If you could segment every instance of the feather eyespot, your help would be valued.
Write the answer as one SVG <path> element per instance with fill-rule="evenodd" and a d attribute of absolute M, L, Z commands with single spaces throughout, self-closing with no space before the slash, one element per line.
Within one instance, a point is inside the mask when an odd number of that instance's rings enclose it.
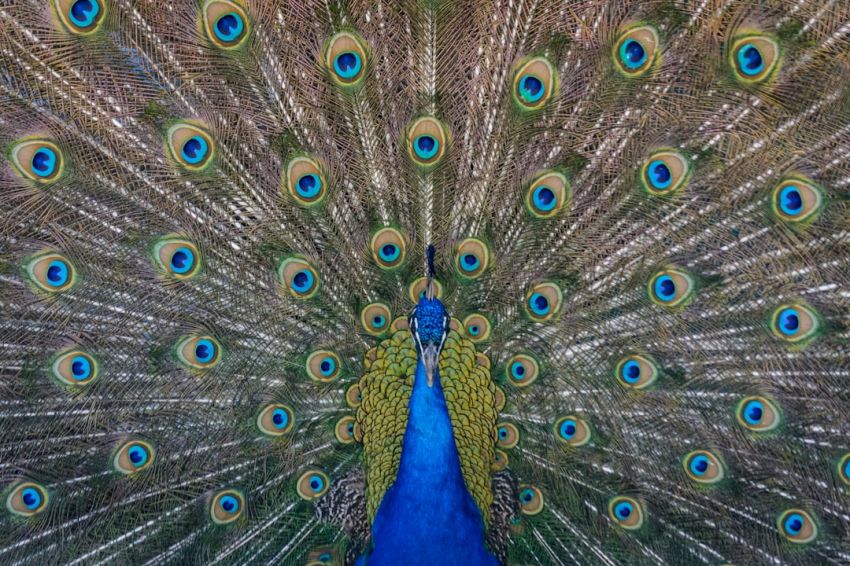
<path fill-rule="evenodd" d="M 354 87 L 360 84 L 365 76 L 367 64 L 366 45 L 362 38 L 350 32 L 339 32 L 328 40 L 325 49 L 325 64 L 334 83 L 341 87 L 347 88 Z"/>
<path fill-rule="evenodd" d="M 37 483 L 29 481 L 20 481 L 9 488 L 6 500 L 6 507 L 12 513 L 20 517 L 30 517 L 42 512 L 47 508 L 50 499 L 47 490 L 41 485 Z"/>
<path fill-rule="evenodd" d="M 639 26 L 623 31 L 615 43 L 614 54 L 614 60 L 618 69 L 627 76 L 636 77 L 644 75 L 654 67 L 658 56 L 659 39 L 656 30 L 649 26 Z"/>
<path fill-rule="evenodd" d="M 706 450 L 696 450 L 687 454 L 683 460 L 683 466 L 688 476 L 694 481 L 704 484 L 713 484 L 722 480 L 725 474 L 723 465 L 717 456 Z"/>
<path fill-rule="evenodd" d="M 250 22 L 244 9 L 236 3 L 225 0 L 207 0 L 204 4 L 202 9 L 204 29 L 209 40 L 218 47 L 224 49 L 234 49 L 242 46 L 250 31 Z"/>
<path fill-rule="evenodd" d="M 416 305 L 425 294 L 427 286 L 427 277 L 420 277 L 411 284 L 409 288 L 409 299 Z M 435 279 L 431 280 L 435 290 L 435 297 L 442 300 L 443 294 L 443 287 L 441 283 Z"/>
<path fill-rule="evenodd" d="M 219 364 L 221 357 L 221 347 L 217 340 L 211 336 L 192 336 L 184 339 L 177 345 L 177 355 L 180 362 L 186 367 L 196 369 L 207 369 Z"/>
<path fill-rule="evenodd" d="M 149 443 L 138 440 L 134 440 L 121 445 L 116 452 L 113 458 L 113 466 L 117 472 L 127 475 L 131 475 L 141 471 L 150 466 L 154 460 L 155 452 L 153 448 Z"/>
<path fill-rule="evenodd" d="M 530 185 L 525 198 L 525 204 L 528 211 L 537 218 L 548 218 L 552 217 L 569 204 L 572 196 L 570 184 L 564 175 L 555 171 L 545 171 L 536 176 Z"/>
<path fill-rule="evenodd" d="M 314 548 L 308 555 L 306 566 L 342 566 L 344 562 L 340 558 L 339 554 L 335 548 L 327 546 Z"/>
<path fill-rule="evenodd" d="M 486 341 L 490 336 L 492 327 L 486 316 L 476 313 L 467 316 L 464 320 L 462 324 L 466 331 L 466 334 L 470 341 L 477 344 Z"/>
<path fill-rule="evenodd" d="M 15 170 L 18 174 L 29 180 L 39 184 L 48 184 L 56 181 L 61 177 L 65 169 L 63 154 L 57 144 L 52 141 L 44 139 L 27 139 L 17 143 L 11 150 L 11 160 Z"/>
<path fill-rule="evenodd" d="M 241 516 L 244 510 L 245 500 L 241 492 L 234 489 L 225 489 L 214 494 L 211 499 L 210 510 L 210 517 L 215 524 L 224 525 L 234 522 Z"/>
<path fill-rule="evenodd" d="M 538 514 L 543 510 L 544 504 L 544 499 L 542 493 L 537 487 L 527 484 L 519 485 L 519 490 L 518 495 L 520 510 L 523 514 L 531 516 Z"/>
<path fill-rule="evenodd" d="M 455 269 L 462 279 L 471 280 L 480 277 L 488 267 L 490 258 L 489 250 L 484 242 L 475 238 L 469 238 L 464 240 L 458 245 L 455 257 Z"/>
<path fill-rule="evenodd" d="M 533 286 L 527 294 L 525 300 L 525 310 L 528 316 L 533 320 L 539 322 L 544 322 L 549 321 L 556 317 L 560 310 L 563 299 L 562 291 L 555 283 L 545 282 Z"/>
<path fill-rule="evenodd" d="M 785 511 L 778 518 L 777 523 L 780 533 L 790 542 L 797 544 L 805 544 L 813 541 L 817 538 L 818 532 L 817 524 L 809 513 L 801 509 L 792 508 Z"/>
<path fill-rule="evenodd" d="M 572 415 L 560 418 L 555 424 L 554 429 L 558 440 L 572 447 L 579 447 L 588 443 L 591 438 L 591 434 L 590 429 L 585 420 Z"/>
<path fill-rule="evenodd" d="M 103 0 L 53 0 L 54 7 L 64 28 L 71 33 L 77 35 L 88 35 L 97 30 L 104 21 L 109 4 Z"/>
<path fill-rule="evenodd" d="M 514 99 L 522 110 L 536 110 L 545 105 L 553 96 L 557 83 L 557 72 L 551 63 L 543 57 L 534 57 L 519 64 L 515 71 L 513 81 L 513 91 Z"/>
<path fill-rule="evenodd" d="M 820 328 L 820 320 L 818 314 L 812 309 L 804 305 L 796 303 L 788 303 L 775 309 L 771 317 L 771 328 L 775 336 L 783 341 L 802 346 L 813 340 L 816 336 Z"/>
<path fill-rule="evenodd" d="M 497 385 L 494 385 L 494 406 L 497 411 L 502 411 L 506 405 L 507 398 L 502 388 Z M 487 367 L 489 368 L 489 364 Z"/>
<path fill-rule="evenodd" d="M 277 403 L 273 403 L 263 407 L 257 417 L 256 422 L 258 429 L 264 434 L 275 437 L 284 435 L 292 430 L 295 421 L 292 409 L 285 405 Z"/>
<path fill-rule="evenodd" d="M 362 401 L 362 396 L 360 388 L 359 383 L 353 383 L 346 391 L 345 396 L 346 402 L 348 406 L 354 408 L 358 408 Z"/>
<path fill-rule="evenodd" d="M 38 290 L 45 291 L 49 293 L 63 292 L 72 288 L 77 281 L 76 271 L 72 263 L 63 255 L 53 252 L 46 252 L 32 257 L 26 264 L 26 275 Z"/>
<path fill-rule="evenodd" d="M 780 422 L 780 414 L 778 408 L 770 401 L 764 397 L 760 396 L 752 396 L 743 398 L 738 404 L 736 412 L 737 419 L 740 425 L 749 430 L 756 432 L 765 432 L 777 428 Z"/>
<path fill-rule="evenodd" d="M 345 444 L 351 444 L 355 442 L 356 438 L 356 434 L 355 434 L 357 426 L 354 417 L 349 415 L 343 417 L 338 420 L 334 428 L 335 436 L 340 443 Z"/>
<path fill-rule="evenodd" d="M 157 241 L 153 247 L 153 258 L 158 268 L 164 273 L 177 279 L 188 279 L 198 274 L 201 263 L 201 258 L 197 246 L 188 240 L 174 237 L 166 237 Z"/>
<path fill-rule="evenodd" d="M 310 378 L 316 381 L 323 382 L 330 382 L 335 380 L 339 377 L 341 370 L 341 366 L 339 356 L 335 353 L 328 350 L 319 350 L 312 353 L 307 357 L 306 364 L 307 373 Z"/>
<path fill-rule="evenodd" d="M 499 447 L 507 449 L 515 448 L 519 441 L 519 431 L 515 425 L 503 422 L 496 425 L 496 442 Z"/>
<path fill-rule="evenodd" d="M 526 387 L 536 380 L 539 374 L 539 365 L 536 359 L 530 356 L 522 354 L 518 354 L 510 357 L 506 365 L 506 376 L 509 382 L 518 387 Z"/>
<path fill-rule="evenodd" d="M 628 388 L 639 389 L 643 389 L 654 383 L 658 376 L 659 372 L 658 365 L 653 359 L 648 356 L 634 354 L 625 357 L 619 361 L 616 367 L 615 374 L 618 381 L 624 386 Z"/>
<path fill-rule="evenodd" d="M 670 150 L 662 150 L 653 153 L 645 160 L 641 168 L 641 182 L 646 191 L 651 195 L 657 196 L 670 195 L 680 190 L 686 183 L 690 175 L 690 166 L 688 161 L 681 153 Z"/>
<path fill-rule="evenodd" d="M 52 373 L 55 378 L 64 385 L 77 386 L 81 386 L 89 384 L 97 378 L 99 367 L 97 362 L 91 355 L 79 350 L 72 350 L 60 354 L 56 357 L 52 365 Z"/>
<path fill-rule="evenodd" d="M 294 297 L 300 299 L 305 299 L 313 297 L 319 289 L 320 283 L 319 275 L 313 266 L 305 260 L 297 257 L 290 257 L 283 260 L 278 268 L 278 277 L 280 282 L 289 292 Z"/>
<path fill-rule="evenodd" d="M 640 503 L 633 498 L 625 496 L 617 496 L 610 500 L 608 506 L 608 513 L 610 518 L 619 526 L 627 530 L 636 530 L 641 528 L 644 522 L 644 512 Z"/>
<path fill-rule="evenodd" d="M 296 487 L 297 494 L 303 499 L 309 501 L 319 498 L 326 494 L 330 486 L 330 481 L 327 475 L 320 471 L 314 469 L 307 471 L 300 476 L 297 482 Z"/>
<path fill-rule="evenodd" d="M 447 133 L 444 125 L 438 119 L 428 116 L 416 119 L 408 128 L 407 135 L 409 155 L 414 162 L 421 167 L 430 168 L 437 164 L 445 154 L 447 141 Z"/>
<path fill-rule="evenodd" d="M 391 312 L 388 306 L 382 303 L 372 303 L 362 309 L 360 317 L 361 323 L 365 331 L 372 336 L 381 336 L 389 329 L 392 318 Z"/>
<path fill-rule="evenodd" d="M 780 51 L 779 44 L 771 37 L 760 34 L 754 34 L 739 37 L 735 40 L 730 51 L 730 62 L 737 80 L 744 83 L 760 83 L 770 79 L 778 67 L 780 59 Z"/>
<path fill-rule="evenodd" d="M 178 165 L 190 171 L 202 171 L 212 163 L 215 147 L 211 136 L 203 129 L 190 123 L 182 122 L 171 126 L 167 133 L 167 146 L 171 157 Z"/>
<path fill-rule="evenodd" d="M 801 176 L 793 176 L 782 181 L 773 189 L 771 201 L 772 212 L 777 219 L 793 224 L 805 224 L 815 219 L 823 206 L 824 202 L 822 190 L 810 180 Z"/>
<path fill-rule="evenodd" d="M 509 458 L 507 454 L 503 451 L 497 448 L 494 452 L 494 459 L 491 465 L 491 470 L 495 472 L 501 471 L 507 468 L 509 462 Z"/>
<path fill-rule="evenodd" d="M 837 472 L 838 476 L 844 484 L 850 485 L 850 453 L 846 453 L 839 461 L 837 467 Z"/>
<path fill-rule="evenodd" d="M 307 207 L 314 206 L 322 202 L 327 193 L 328 184 L 326 176 L 320 163 L 317 159 L 307 156 L 298 156 L 289 160 L 286 167 L 286 172 L 284 181 L 287 191 L 298 204 Z"/>
<path fill-rule="evenodd" d="M 378 266 L 382 269 L 389 270 L 399 267 L 405 260 L 407 250 L 405 241 L 401 233 L 394 228 L 387 227 L 376 232 L 372 237 L 370 245 L 373 259 Z"/>
<path fill-rule="evenodd" d="M 692 276 L 683 270 L 676 268 L 668 268 L 658 272 L 651 277 L 648 284 L 649 298 L 657 305 L 672 308 L 686 305 L 693 298 L 694 282 Z"/>

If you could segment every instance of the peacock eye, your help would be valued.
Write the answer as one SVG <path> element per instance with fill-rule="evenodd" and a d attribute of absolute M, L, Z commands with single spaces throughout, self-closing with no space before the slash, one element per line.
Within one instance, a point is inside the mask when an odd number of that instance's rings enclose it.
<path fill-rule="evenodd" d="M 153 247 L 153 257 L 160 270 L 166 274 L 178 279 L 188 279 L 199 273 L 200 261 L 200 255 L 196 246 L 187 240 L 178 238 L 166 237 L 156 242 Z"/>
<path fill-rule="evenodd" d="M 557 438 L 562 442 L 570 446 L 577 447 L 585 445 L 589 442 L 591 437 L 590 430 L 587 424 L 583 419 L 570 415 L 559 419 L 555 424 L 554 428 Z"/>
<path fill-rule="evenodd" d="M 299 496 L 308 501 L 320 498 L 329 490 L 330 482 L 328 476 L 322 472 L 317 470 L 309 470 L 301 475 L 297 482 L 296 490 Z"/>
<path fill-rule="evenodd" d="M 775 336 L 781 340 L 796 344 L 803 344 L 814 338 L 820 329 L 820 319 L 815 311 L 801 304 L 791 303 L 779 307 L 774 310 L 772 316 L 771 328 Z"/>
<path fill-rule="evenodd" d="M 298 204 L 307 207 L 319 204 L 327 194 L 327 182 L 320 163 L 315 158 L 306 156 L 298 156 L 288 160 L 284 182 L 287 191 Z"/>
<path fill-rule="evenodd" d="M 783 221 L 794 224 L 804 223 L 812 220 L 816 217 L 823 205 L 822 191 L 810 180 L 801 176 L 797 176 L 782 181 L 773 189 L 771 203 L 774 216 Z"/>
<path fill-rule="evenodd" d="M 62 152 L 54 142 L 47 140 L 34 139 L 19 142 L 12 148 L 11 153 L 12 162 L 16 171 L 25 178 L 40 184 L 49 184 L 60 178 L 64 171 L 64 162 Z"/>
<path fill-rule="evenodd" d="M 839 461 L 837 467 L 838 476 L 845 484 L 850 485 L 850 453 L 846 453 Z"/>
<path fill-rule="evenodd" d="M 779 425 L 780 419 L 779 412 L 775 405 L 766 398 L 759 396 L 743 398 L 739 403 L 736 413 L 738 421 L 742 426 L 752 431 L 759 432 L 765 432 L 774 429 Z"/>
<path fill-rule="evenodd" d="M 100 25 L 104 21 L 106 10 L 108 5 L 102 0 L 54 0 L 54 4 L 60 21 L 67 31 L 77 35 L 87 35 L 93 33 Z"/>
<path fill-rule="evenodd" d="M 491 464 L 491 471 L 496 472 L 501 471 L 508 467 L 509 459 L 507 455 L 503 450 L 496 449 L 494 452 L 494 458 Z"/>
<path fill-rule="evenodd" d="M 325 51 L 325 63 L 330 73 L 332 79 L 339 87 L 353 87 L 359 84 L 365 75 L 366 65 L 366 50 L 365 43 L 360 37 L 348 32 L 339 32 L 328 41 Z"/>
<path fill-rule="evenodd" d="M 307 357 L 306 366 L 308 376 L 315 381 L 325 382 L 329 382 L 338 378 L 340 374 L 340 363 L 339 356 L 334 352 L 327 350 L 319 350 L 312 353 Z"/>
<path fill-rule="evenodd" d="M 683 306 L 692 298 L 694 285 L 692 277 L 685 271 L 675 268 L 669 268 L 658 272 L 652 276 L 648 284 L 650 298 L 656 304 L 670 308 L 679 306 Z"/>
<path fill-rule="evenodd" d="M 489 263 L 489 250 L 482 240 L 474 238 L 469 238 L 464 240 L 458 245 L 457 252 L 455 256 L 455 267 L 459 275 L 464 279 L 474 279 L 482 275 L 487 268 Z"/>
<path fill-rule="evenodd" d="M 691 479 L 697 482 L 705 484 L 711 484 L 716 483 L 722 480 L 724 476 L 724 469 L 722 464 L 718 458 L 711 452 L 704 450 L 696 450 L 687 454 L 683 460 L 683 465 L 686 472 Z"/>
<path fill-rule="evenodd" d="M 464 319 L 462 325 L 466 329 L 468 337 L 472 342 L 477 344 L 485 341 L 490 338 L 491 330 L 491 325 L 489 321 L 484 315 L 475 313 L 468 316 Z"/>
<path fill-rule="evenodd" d="M 239 491 L 231 489 L 220 491 L 213 495 L 210 506 L 210 516 L 214 523 L 221 525 L 229 524 L 236 520 L 241 516 L 244 509 L 244 497 Z"/>
<path fill-rule="evenodd" d="M 29 279 L 38 289 L 51 293 L 67 291 L 73 287 L 76 282 L 76 271 L 72 263 L 65 257 L 57 253 L 48 252 L 33 257 L 26 263 L 26 272 Z"/>
<path fill-rule="evenodd" d="M 410 156 L 415 163 L 421 166 L 430 168 L 438 163 L 445 153 L 447 135 L 444 125 L 434 117 L 426 116 L 414 121 L 408 128 L 407 136 Z"/>
<path fill-rule="evenodd" d="M 283 260 L 278 269 L 278 275 L 280 283 L 287 288 L 292 296 L 296 298 L 303 299 L 309 298 L 315 295 L 319 287 L 319 279 L 318 274 L 314 268 L 305 260 L 295 257 L 290 257 Z"/>
<path fill-rule="evenodd" d="M 571 196 L 570 186 L 565 176 L 555 171 L 544 171 L 536 176 L 530 185 L 525 200 L 526 207 L 535 217 L 546 218 L 554 216 L 569 203 Z"/>
<path fill-rule="evenodd" d="M 680 190 L 685 184 L 690 174 L 690 167 L 688 161 L 680 152 L 663 150 L 651 154 L 644 162 L 641 168 L 641 182 L 647 192 L 651 195 L 659 196 L 672 194 Z"/>
<path fill-rule="evenodd" d="M 519 432 L 516 426 L 510 423 L 498 423 L 496 427 L 497 445 L 502 448 L 509 449 L 513 448 L 519 443 Z"/>
<path fill-rule="evenodd" d="M 207 0 L 202 9 L 205 31 L 207 36 L 213 44 L 222 49 L 233 49 L 241 46 L 248 35 L 250 30 L 248 17 L 244 9 L 234 2 L 223 0 Z"/>
<path fill-rule="evenodd" d="M 647 26 L 639 26 L 623 32 L 615 43 L 614 60 L 619 70 L 624 74 L 631 77 L 638 77 L 652 69 L 656 60 L 659 41 L 657 33 L 654 28 Z"/>
<path fill-rule="evenodd" d="M 392 317 L 391 312 L 388 306 L 382 303 L 372 303 L 362 309 L 360 318 L 362 326 L 367 333 L 374 336 L 379 336 L 385 333 L 389 327 Z"/>
<path fill-rule="evenodd" d="M 534 57 L 522 63 L 515 69 L 513 82 L 514 88 L 513 96 L 520 108 L 524 110 L 534 110 L 540 108 L 550 100 L 554 93 L 557 82 L 557 73 L 549 61 L 542 57 Z"/>
<path fill-rule="evenodd" d="M 540 490 L 534 486 L 525 484 L 519 486 L 518 498 L 521 512 L 526 515 L 534 515 L 538 514 L 543 510 L 544 504 L 544 499 Z"/>
<path fill-rule="evenodd" d="M 349 407 L 356 408 L 360 406 L 362 399 L 360 388 L 358 383 L 353 383 L 346 391 L 345 396 L 346 402 Z"/>
<path fill-rule="evenodd" d="M 6 502 L 7 509 L 14 514 L 23 517 L 30 517 L 42 512 L 46 509 L 49 502 L 49 497 L 45 488 L 41 485 L 37 483 L 28 481 L 21 481 L 13 486 L 9 491 Z"/>
<path fill-rule="evenodd" d="M 65 385 L 78 386 L 86 385 L 95 379 L 98 374 L 98 364 L 92 356 L 79 350 L 72 350 L 58 355 L 52 365 L 52 373 L 55 378 Z"/>
<path fill-rule="evenodd" d="M 356 426 L 354 417 L 350 416 L 344 416 L 338 420 L 335 426 L 335 435 L 338 441 L 343 444 L 351 444 L 356 440 L 355 435 Z"/>
<path fill-rule="evenodd" d="M 148 467 L 153 463 L 154 457 L 154 448 L 149 444 L 142 441 L 131 441 L 124 444 L 118 448 L 113 459 L 113 466 L 116 471 L 126 475 L 130 475 L 138 472 Z"/>
<path fill-rule="evenodd" d="M 630 355 L 620 360 L 616 367 L 615 373 L 618 380 L 622 385 L 629 388 L 640 389 L 646 388 L 654 382 L 658 376 L 658 367 L 654 360 L 647 356 L 639 355 Z"/>
<path fill-rule="evenodd" d="M 393 228 L 383 228 L 374 234 L 370 243 L 373 259 L 380 268 L 388 270 L 400 266 L 404 261 L 406 254 L 406 245 L 402 234 L 397 230 Z"/>
<path fill-rule="evenodd" d="M 314 549 L 308 554 L 306 566 L 331 566 L 344 563 L 339 560 L 337 551 L 331 547 L 319 547 Z"/>
<path fill-rule="evenodd" d="M 625 496 L 618 496 L 613 498 L 609 501 L 608 510 L 609 516 L 616 524 L 625 529 L 630 530 L 634 530 L 638 529 L 643 525 L 644 519 L 644 513 L 641 505 L 635 499 Z"/>
<path fill-rule="evenodd" d="M 523 387 L 530 385 L 538 376 L 539 372 L 539 365 L 536 359 L 530 356 L 522 354 L 518 354 L 513 356 L 508 360 L 506 368 L 507 377 L 509 381 L 516 386 Z"/>
<path fill-rule="evenodd" d="M 531 288 L 526 297 L 525 304 L 526 312 L 533 321 L 544 322 L 553 319 L 559 312 L 563 298 L 562 293 L 559 287 L 553 283 L 539 283 Z"/>
<path fill-rule="evenodd" d="M 280 436 L 292 430 L 294 423 L 294 414 L 291 408 L 283 404 L 273 403 L 263 407 L 258 415 L 256 420 L 257 426 L 262 433 L 271 436 Z"/>
<path fill-rule="evenodd" d="M 409 297 L 412 303 L 416 304 L 423 297 L 424 297 L 427 286 L 427 277 L 420 277 L 413 282 L 409 287 Z M 441 283 L 435 279 L 432 281 L 435 291 L 435 297 L 442 300 L 443 294 L 443 287 Z"/>
<path fill-rule="evenodd" d="M 811 542 L 817 537 L 818 533 L 817 525 L 811 515 L 807 512 L 801 509 L 788 509 L 779 516 L 777 522 L 779 530 L 788 541 L 798 544 L 803 544 Z"/>
<path fill-rule="evenodd" d="M 221 349 L 220 345 L 216 339 L 210 336 L 196 336 L 186 338 L 178 344 L 177 350 L 178 358 L 182 364 L 190 368 L 199 369 L 205 369 L 210 368 L 218 364 L 221 358 Z"/>
<path fill-rule="evenodd" d="M 756 83 L 763 82 L 770 78 L 778 66 L 780 55 L 779 45 L 775 40 L 765 35 L 752 35 L 739 38 L 734 41 L 730 52 L 731 64 L 738 80 L 745 83 Z"/>
<path fill-rule="evenodd" d="M 199 171 L 204 169 L 211 163 L 214 150 L 214 144 L 210 135 L 200 127 L 187 123 L 179 123 L 169 128 L 167 133 L 168 147 L 171 156 L 177 164 L 190 171 Z"/>

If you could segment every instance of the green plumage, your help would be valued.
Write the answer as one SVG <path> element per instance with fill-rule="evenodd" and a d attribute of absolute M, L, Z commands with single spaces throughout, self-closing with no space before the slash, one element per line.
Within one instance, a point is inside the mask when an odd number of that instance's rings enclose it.
<path fill-rule="evenodd" d="M 24 0 L 0 8 L 0 290 L 0 564 L 111 563 L 344 564 L 369 549 L 370 522 L 397 472 L 417 354 L 405 318 L 425 288 L 425 246 L 436 246 L 437 293 L 453 318 L 439 366 L 465 485 L 483 515 L 488 547 L 506 564 L 844 564 L 850 562 L 850 358 L 850 5 L 849 1 L 447 1 L 359 2 Z"/>

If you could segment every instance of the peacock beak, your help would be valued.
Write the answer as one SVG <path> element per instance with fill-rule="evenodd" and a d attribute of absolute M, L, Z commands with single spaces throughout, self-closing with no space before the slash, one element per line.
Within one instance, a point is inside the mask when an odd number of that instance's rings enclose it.
<path fill-rule="evenodd" d="M 439 345 L 433 344 L 429 344 L 422 350 L 422 360 L 426 373 L 428 386 L 433 388 L 434 378 L 435 374 L 436 374 L 439 361 L 440 351 Z"/>

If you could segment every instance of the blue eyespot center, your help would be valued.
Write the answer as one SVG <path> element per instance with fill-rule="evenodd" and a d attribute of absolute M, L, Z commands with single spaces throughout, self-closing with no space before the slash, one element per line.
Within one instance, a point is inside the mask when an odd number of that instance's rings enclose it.
<path fill-rule="evenodd" d="M 100 11 L 100 6 L 97 0 L 78 0 L 73 3 L 69 12 L 70 19 L 73 24 L 81 28 L 90 27 L 95 21 Z"/>
<path fill-rule="evenodd" d="M 781 312 L 778 318 L 778 325 L 781 332 L 785 335 L 792 335 L 796 334 L 799 328 L 799 315 L 796 309 L 792 308 L 787 308 Z"/>
<path fill-rule="evenodd" d="M 467 253 L 462 255 L 460 264 L 463 270 L 468 272 L 473 271 L 479 267 L 480 262 L 477 256 L 471 253 Z"/>
<path fill-rule="evenodd" d="M 511 373 L 514 378 L 518 380 L 522 380 L 525 376 L 526 372 L 526 368 L 521 362 L 517 361 L 511 365 Z"/>
<path fill-rule="evenodd" d="M 280 408 L 276 408 L 272 414 L 272 421 L 275 427 L 279 429 L 286 428 L 289 422 L 289 415 L 284 409 Z"/>
<path fill-rule="evenodd" d="M 648 169 L 649 173 L 649 181 L 654 188 L 661 190 L 668 188 L 672 183 L 672 174 L 668 166 L 662 160 L 656 160 L 651 162 Z"/>
<path fill-rule="evenodd" d="M 311 489 L 315 491 L 321 491 L 324 486 L 324 480 L 320 476 L 316 475 L 312 475 L 309 479 L 309 484 Z"/>
<path fill-rule="evenodd" d="M 504 428 L 500 428 L 498 432 L 500 438 L 505 439 L 503 438 L 507 438 L 508 434 L 507 430 Z"/>
<path fill-rule="evenodd" d="M 643 65 L 647 58 L 646 51 L 642 45 L 637 41 L 633 39 L 628 39 L 622 43 L 620 49 L 620 59 L 627 68 L 633 70 L 637 69 Z"/>
<path fill-rule="evenodd" d="M 752 400 L 747 403 L 744 409 L 744 417 L 747 423 L 754 425 L 759 424 L 762 419 L 764 408 L 763 402 Z"/>
<path fill-rule="evenodd" d="M 330 357 L 326 357 L 321 361 L 320 366 L 320 370 L 323 375 L 328 376 L 334 373 L 336 367 L 336 363 L 334 359 Z"/>
<path fill-rule="evenodd" d="M 302 269 L 293 276 L 292 283 L 293 288 L 295 291 L 303 293 L 308 291 L 312 288 L 314 281 L 314 275 L 308 270 Z"/>
<path fill-rule="evenodd" d="M 674 299 L 676 295 L 676 288 L 675 283 L 669 275 L 662 275 L 656 279 L 654 286 L 655 295 L 659 299 L 665 302 L 668 302 Z"/>
<path fill-rule="evenodd" d="M 534 190 L 533 197 L 533 201 L 536 208 L 544 212 L 548 212 L 555 208 L 557 202 L 555 193 L 548 186 L 539 186 Z"/>
<path fill-rule="evenodd" d="M 533 293 L 529 300 L 529 305 L 534 313 L 538 315 L 544 315 L 548 313 L 550 309 L 549 300 L 543 295 L 539 293 Z"/>
<path fill-rule="evenodd" d="M 537 77 L 533 75 L 525 75 L 520 79 L 519 88 L 520 96 L 527 102 L 533 103 L 541 99 L 545 93 L 545 88 L 542 81 Z"/>
<path fill-rule="evenodd" d="M 296 184 L 296 190 L 299 195 L 305 198 L 313 198 L 318 195 L 322 187 L 321 178 L 316 174 L 312 173 L 303 175 L 299 178 Z"/>
<path fill-rule="evenodd" d="M 43 499 L 41 494 L 37 489 L 30 487 L 23 489 L 22 496 L 22 500 L 26 507 L 31 510 L 36 509 L 41 505 Z"/>
<path fill-rule="evenodd" d="M 230 12 L 221 16 L 216 20 L 214 28 L 216 37 L 222 41 L 227 42 L 232 42 L 236 40 L 242 35 L 244 28 L 243 18 L 237 12 Z"/>
<path fill-rule="evenodd" d="M 764 69 L 764 63 L 762 55 L 756 46 L 751 43 L 747 43 L 738 50 L 737 55 L 738 64 L 740 69 L 745 75 L 752 76 L 757 74 Z"/>
<path fill-rule="evenodd" d="M 344 79 L 352 79 L 359 74 L 362 66 L 362 63 L 360 55 L 354 52 L 343 52 L 336 56 L 334 60 L 334 69 L 337 75 Z"/>
<path fill-rule="evenodd" d="M 195 356 L 198 362 L 205 363 L 212 361 L 215 355 L 215 346 L 210 339 L 201 339 L 196 343 L 195 350 Z"/>
<path fill-rule="evenodd" d="M 415 138 L 414 145 L 415 152 L 418 157 L 422 159 L 429 159 L 435 156 L 439 149 L 439 143 L 435 137 L 425 134 L 426 135 L 421 135 Z"/>
<path fill-rule="evenodd" d="M 796 513 L 792 513 L 785 519 L 784 526 L 786 531 L 791 535 L 795 535 L 799 534 L 802 529 L 804 525 L 804 519 L 800 514 Z"/>
<path fill-rule="evenodd" d="M 802 196 L 798 188 L 794 186 L 786 186 L 780 191 L 779 198 L 781 211 L 792 216 L 797 216 L 802 212 L 803 206 Z"/>
<path fill-rule="evenodd" d="M 478 336 L 480 332 L 480 329 L 478 325 L 471 325 L 469 328 L 469 333 L 473 336 Z"/>
<path fill-rule="evenodd" d="M 386 318 L 382 315 L 375 315 L 372 320 L 372 323 L 375 328 L 381 328 L 385 325 L 386 321 Z"/>
<path fill-rule="evenodd" d="M 208 145 L 206 141 L 203 137 L 196 135 L 185 141 L 181 149 L 181 155 L 186 162 L 193 165 L 197 164 L 203 161 L 207 154 L 208 150 Z"/>
<path fill-rule="evenodd" d="M 631 384 L 633 384 L 639 381 L 641 374 L 640 364 L 634 360 L 628 360 L 622 367 L 622 376 L 623 380 Z"/>
<path fill-rule="evenodd" d="M 69 269 L 67 264 L 61 260 L 52 260 L 48 266 L 46 277 L 49 284 L 55 287 L 59 287 L 67 283 L 69 276 Z"/>
<path fill-rule="evenodd" d="M 533 489 L 525 488 L 520 494 L 520 500 L 524 503 L 529 503 L 534 499 L 535 495 Z"/>
<path fill-rule="evenodd" d="M 73 377 L 78 380 L 86 380 L 91 374 L 91 364 L 87 358 L 83 356 L 76 356 L 72 359 L 71 366 Z"/>
<path fill-rule="evenodd" d="M 577 430 L 576 423 L 574 420 L 570 419 L 563 422 L 560 427 L 560 433 L 562 437 L 568 440 L 572 439 L 574 437 Z"/>
<path fill-rule="evenodd" d="M 614 511 L 616 516 L 621 520 L 626 520 L 631 515 L 633 511 L 633 507 L 631 503 L 627 502 L 620 502 L 615 505 Z"/>
<path fill-rule="evenodd" d="M 51 149 L 46 147 L 42 147 L 35 152 L 32 158 L 32 171 L 40 177 L 49 177 L 55 172 L 57 159 L 56 153 Z"/>
<path fill-rule="evenodd" d="M 174 252 L 170 260 L 171 268 L 174 273 L 181 274 L 189 272 L 194 267 L 194 254 L 188 247 L 181 247 Z"/>
<path fill-rule="evenodd" d="M 132 464 L 136 467 L 141 467 L 147 461 L 148 457 L 147 450 L 140 446 L 136 445 L 129 449 L 128 453 L 128 457 Z"/>
<path fill-rule="evenodd" d="M 691 459 L 689 468 L 692 473 L 698 476 L 701 476 L 705 474 L 709 467 L 709 461 L 707 457 L 703 455 L 697 455 Z"/>
<path fill-rule="evenodd" d="M 389 262 L 394 261 L 400 256 L 400 249 L 397 245 L 390 243 L 384 245 L 380 248 L 380 252 L 379 254 L 382 260 Z"/>
<path fill-rule="evenodd" d="M 226 495 L 220 498 L 219 503 L 222 509 L 229 514 L 233 514 L 237 512 L 239 508 L 239 504 L 238 499 L 230 495 Z"/>
<path fill-rule="evenodd" d="M 349 423 L 346 429 L 349 434 L 353 434 L 354 432 L 354 425 L 353 423 Z"/>

